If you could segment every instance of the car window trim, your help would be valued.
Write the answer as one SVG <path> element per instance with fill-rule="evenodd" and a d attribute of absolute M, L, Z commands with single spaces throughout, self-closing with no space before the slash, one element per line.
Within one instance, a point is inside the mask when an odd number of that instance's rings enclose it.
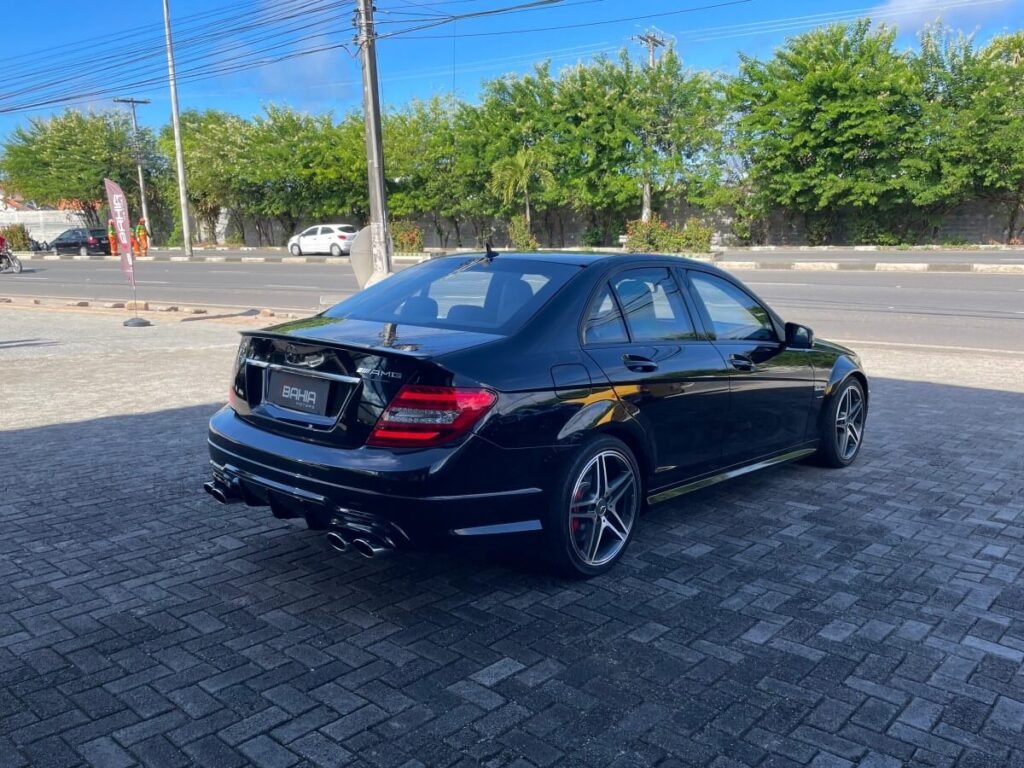
<path fill-rule="evenodd" d="M 754 341 L 779 344 L 783 343 L 784 335 L 780 334 L 779 321 L 772 310 L 762 301 L 735 281 L 725 276 L 691 268 L 686 270 L 688 285 L 692 293 L 692 298 L 698 306 L 709 337 L 712 341 L 725 343 L 734 342 Z M 713 323 L 701 296 L 689 278 L 690 271 L 708 277 L 717 278 L 737 289 L 765 312 L 770 322 L 775 338 L 771 340 L 733 339 L 718 339 L 714 329 Z"/>
<path fill-rule="evenodd" d="M 627 315 L 624 311 L 613 284 L 615 277 L 627 272 L 648 269 L 664 269 L 668 274 L 670 279 L 676 287 L 682 301 L 684 311 L 695 336 L 699 335 L 697 326 L 689 312 L 678 281 L 673 274 L 674 270 L 670 264 L 656 263 L 636 265 L 628 265 L 619 269 L 608 278 L 608 283 L 613 299 L 619 307 L 621 317 L 631 343 L 648 346 L 652 345 L 667 344 L 675 345 L 703 340 L 698 338 L 688 339 L 671 339 L 639 340 L 635 339 Z"/>
<path fill-rule="evenodd" d="M 581 347 L 588 348 L 594 348 L 635 343 L 631 333 L 619 300 L 611 284 L 612 275 L 607 275 L 598 283 L 588 299 L 581 317 L 580 325 L 578 330 Z M 626 334 L 626 340 L 612 341 L 588 342 L 586 338 L 586 330 L 590 320 L 590 312 L 602 290 L 607 289 L 609 295 L 617 310 L 622 327 Z"/>

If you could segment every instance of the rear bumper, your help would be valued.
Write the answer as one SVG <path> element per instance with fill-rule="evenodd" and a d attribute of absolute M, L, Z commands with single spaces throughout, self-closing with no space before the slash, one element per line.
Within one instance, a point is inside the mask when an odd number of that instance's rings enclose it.
<path fill-rule="evenodd" d="M 303 518 L 314 530 L 338 527 L 368 530 L 402 544 L 451 536 L 464 537 L 541 530 L 549 481 L 561 453 L 503 449 L 477 436 L 454 448 L 399 452 L 373 448 L 343 449 L 307 443 L 267 432 L 242 420 L 228 407 L 211 418 L 208 441 L 214 477 L 219 484 L 234 489 L 249 506 L 269 506 L 277 518 Z"/>

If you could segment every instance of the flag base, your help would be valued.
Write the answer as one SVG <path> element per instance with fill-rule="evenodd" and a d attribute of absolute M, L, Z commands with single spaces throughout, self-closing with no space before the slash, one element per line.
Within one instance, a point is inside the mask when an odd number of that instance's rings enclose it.
<path fill-rule="evenodd" d="M 151 322 L 143 318 L 137 317 L 127 319 L 123 322 L 123 326 L 128 327 L 146 327 L 153 326 Z"/>

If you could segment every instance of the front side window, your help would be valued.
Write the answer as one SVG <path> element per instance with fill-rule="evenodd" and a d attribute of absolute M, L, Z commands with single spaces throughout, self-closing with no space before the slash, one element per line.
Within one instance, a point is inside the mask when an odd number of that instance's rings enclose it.
<path fill-rule="evenodd" d="M 642 342 L 696 340 L 696 333 L 674 279 L 666 268 L 643 268 L 624 271 L 613 279 L 614 289 L 633 340 Z"/>
<path fill-rule="evenodd" d="M 726 280 L 707 274 L 690 272 L 690 281 L 703 304 L 711 321 L 715 337 L 720 340 L 744 340 L 777 341 L 777 336 L 768 311 L 742 290 Z"/>
<path fill-rule="evenodd" d="M 584 340 L 586 344 L 609 343 L 622 343 L 628 340 L 623 318 L 607 284 L 606 284 L 595 298 L 590 308 L 584 329 Z"/>

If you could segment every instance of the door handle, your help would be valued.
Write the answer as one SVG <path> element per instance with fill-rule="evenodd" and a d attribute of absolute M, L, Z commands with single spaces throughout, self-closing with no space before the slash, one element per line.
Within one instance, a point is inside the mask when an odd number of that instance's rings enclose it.
<path fill-rule="evenodd" d="M 652 372 L 658 370 L 658 364 L 651 359 L 640 355 L 630 354 L 623 354 L 623 362 L 625 367 L 634 372 Z"/>
<path fill-rule="evenodd" d="M 729 363 L 733 369 L 741 371 L 747 371 L 747 372 L 756 370 L 756 366 L 751 358 L 745 355 L 739 354 L 732 354 L 729 359 Z"/>

